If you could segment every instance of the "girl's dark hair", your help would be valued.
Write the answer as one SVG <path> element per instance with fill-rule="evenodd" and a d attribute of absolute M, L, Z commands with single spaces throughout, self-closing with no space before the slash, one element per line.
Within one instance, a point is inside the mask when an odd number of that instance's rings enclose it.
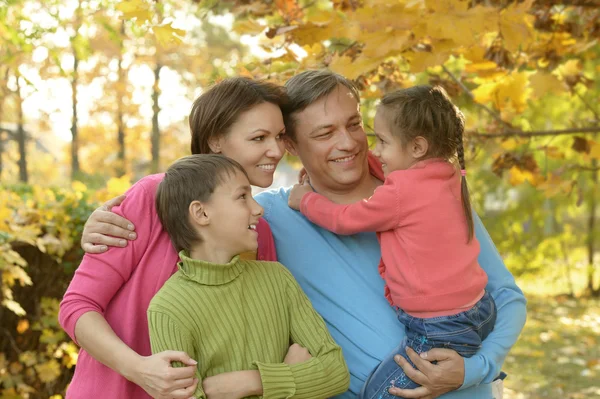
<path fill-rule="evenodd" d="M 194 101 L 189 118 L 189 122 L 192 139 L 191 144 L 191 154 L 208 154 L 212 152 L 209 146 L 210 141 L 227 134 L 240 115 L 255 106 L 267 102 L 282 107 L 287 103 L 287 96 L 283 87 L 270 82 L 254 80 L 246 77 L 235 77 L 226 79 L 212 86 L 209 90 L 202 94 Z"/>
<path fill-rule="evenodd" d="M 238 172 L 244 174 L 247 178 L 247 173 L 239 163 L 222 155 L 216 154 L 197 154 L 184 157 L 176 161 L 168 168 L 163 179 L 157 188 L 155 205 L 161 223 L 169 235 L 177 251 L 190 250 L 194 243 L 201 242 L 201 238 L 197 234 L 190 222 L 189 215 L 189 205 L 196 200 L 203 202 L 209 200 L 215 189 L 227 179 Z"/>
<path fill-rule="evenodd" d="M 439 86 L 420 85 L 386 94 L 381 101 L 379 109 L 383 114 L 394 135 L 400 138 L 402 144 L 405 145 L 419 135 L 428 141 L 428 150 L 427 157 L 442 158 L 449 160 L 456 156 L 462 172 L 465 168 L 463 137 L 465 124 L 464 115 L 452 102 L 443 88 Z M 474 235 L 474 227 L 472 211 L 465 173 L 461 173 L 461 194 L 463 207 L 468 226 L 468 240 L 471 241 Z"/>

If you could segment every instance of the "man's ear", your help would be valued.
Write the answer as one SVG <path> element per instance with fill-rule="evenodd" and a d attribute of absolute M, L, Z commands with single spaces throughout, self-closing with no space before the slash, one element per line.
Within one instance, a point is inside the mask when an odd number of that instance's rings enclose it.
<path fill-rule="evenodd" d="M 221 139 L 219 138 L 210 138 L 208 142 L 209 147 L 212 153 L 217 154 L 221 153 L 222 152 L 221 143 Z"/>
<path fill-rule="evenodd" d="M 427 154 L 428 150 L 428 140 L 421 136 L 417 136 L 413 141 L 411 148 L 412 156 L 417 159 L 424 157 Z"/>
<path fill-rule="evenodd" d="M 210 224 L 210 218 L 207 211 L 206 206 L 197 200 L 190 203 L 189 208 L 189 215 L 191 220 L 194 225 L 202 226 L 206 226 Z"/>
<path fill-rule="evenodd" d="M 285 137 L 285 147 L 287 151 L 291 154 L 295 156 L 299 156 L 298 155 L 295 142 L 292 138 L 288 137 Z"/>

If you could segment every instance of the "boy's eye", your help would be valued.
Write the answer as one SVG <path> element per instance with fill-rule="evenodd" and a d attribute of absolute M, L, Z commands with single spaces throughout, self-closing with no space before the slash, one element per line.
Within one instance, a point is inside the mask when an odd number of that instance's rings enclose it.
<path fill-rule="evenodd" d="M 240 195 L 239 199 L 246 199 L 246 194 L 241 194 L 243 195 Z"/>

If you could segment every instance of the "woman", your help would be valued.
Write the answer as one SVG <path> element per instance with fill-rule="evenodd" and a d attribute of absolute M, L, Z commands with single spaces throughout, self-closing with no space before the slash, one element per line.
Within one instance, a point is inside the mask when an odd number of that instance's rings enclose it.
<path fill-rule="evenodd" d="M 104 397 L 119 398 L 189 398 L 199 382 L 193 378 L 196 362 L 184 353 L 169 351 L 151 355 L 146 314 L 150 300 L 175 271 L 178 257 L 166 233 L 158 221 L 154 201 L 156 187 L 162 178 L 162 174 L 148 176 L 136 183 L 126 194 L 127 198 L 115 211 L 135 224 L 138 238 L 124 248 L 114 248 L 101 255 L 85 255 L 61 303 L 59 320 L 65 331 L 82 347 L 73 380 L 67 392 L 67 398 L 87 398 L 101 391 Z M 220 153 L 239 162 L 247 172 L 252 185 L 267 187 L 272 184 L 274 171 L 284 153 L 283 136 L 285 132 L 281 109 L 287 98 L 282 87 L 273 84 L 244 78 L 234 78 L 219 82 L 194 102 L 189 120 L 192 136 L 191 153 Z M 266 222 L 262 219 L 257 226 L 259 237 L 258 259 L 276 260 L 272 235 Z M 171 361 L 179 361 L 188 367 L 172 368 Z"/>

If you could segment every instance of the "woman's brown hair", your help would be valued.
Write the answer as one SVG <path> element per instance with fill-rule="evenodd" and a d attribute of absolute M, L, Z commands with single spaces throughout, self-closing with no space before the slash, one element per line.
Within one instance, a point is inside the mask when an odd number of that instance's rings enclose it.
<path fill-rule="evenodd" d="M 189 122 L 192 139 L 191 144 L 191 154 L 207 154 L 212 152 L 209 146 L 210 141 L 227 134 L 240 115 L 257 105 L 266 102 L 282 107 L 287 103 L 287 96 L 283 87 L 270 82 L 254 80 L 246 77 L 235 77 L 226 79 L 212 86 L 209 90 L 202 94 L 194 101 L 189 118 Z"/>
<path fill-rule="evenodd" d="M 456 156 L 461 170 L 461 191 L 462 203 L 468 227 L 468 240 L 471 241 L 474 235 L 474 227 L 472 211 L 465 173 L 465 166 L 463 138 L 465 123 L 464 115 L 452 102 L 443 88 L 439 86 L 420 85 L 390 93 L 384 96 L 379 106 L 394 135 L 400 138 L 402 144 L 405 145 L 418 136 L 425 138 L 428 143 L 427 158 L 442 158 L 449 160 Z"/>

